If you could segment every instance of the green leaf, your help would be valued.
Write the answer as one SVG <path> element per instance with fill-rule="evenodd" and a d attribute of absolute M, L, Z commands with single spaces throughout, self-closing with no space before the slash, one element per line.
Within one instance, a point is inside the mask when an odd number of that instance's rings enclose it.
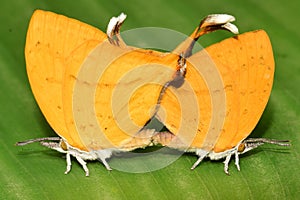
<path fill-rule="evenodd" d="M 248 0 L 212 1 L 197 0 L 191 1 L 162 1 L 158 0 L 146 1 L 63 0 L 42 1 L 30 0 L 24 1 L 8 1 L 1 4 L 0 23 L 0 71 L 0 86 L 1 90 L 0 99 L 1 111 L 0 118 L 0 199 L 142 199 L 298 199 L 300 194 L 300 154 L 300 139 L 299 135 L 300 125 L 300 77 L 299 57 L 300 35 L 298 24 L 300 1 L 292 0 L 285 2 L 277 0 L 255 1 Z M 238 19 L 235 23 L 242 32 L 258 29 L 263 29 L 267 31 L 272 41 L 276 65 L 274 85 L 270 101 L 259 123 L 250 137 L 262 137 L 278 139 L 288 139 L 292 141 L 292 146 L 287 148 L 268 145 L 264 145 L 255 150 L 244 155 L 240 158 L 241 172 L 237 171 L 232 161 L 230 165 L 231 176 L 224 175 L 222 162 L 205 160 L 193 172 L 189 169 L 197 158 L 191 154 L 185 154 L 175 162 L 165 168 L 148 173 L 134 174 L 114 170 L 109 172 L 98 162 L 89 162 L 90 177 L 85 177 L 82 168 L 74 159 L 72 171 L 68 175 L 64 175 L 66 163 L 63 155 L 36 144 L 20 147 L 13 146 L 16 142 L 28 139 L 56 135 L 49 126 L 42 115 L 31 92 L 26 73 L 24 58 L 24 49 L 27 26 L 32 13 L 36 9 L 50 10 L 80 20 L 104 30 L 110 18 L 122 12 L 127 13 L 128 17 L 121 30 L 151 26 L 169 28 L 189 35 L 198 24 L 200 19 L 208 14 L 217 13 L 226 13 L 234 15 Z M 203 37 L 199 42 L 204 46 L 214 43 L 231 35 L 222 31 Z M 114 157 L 109 162 L 118 162 L 119 157 Z"/>

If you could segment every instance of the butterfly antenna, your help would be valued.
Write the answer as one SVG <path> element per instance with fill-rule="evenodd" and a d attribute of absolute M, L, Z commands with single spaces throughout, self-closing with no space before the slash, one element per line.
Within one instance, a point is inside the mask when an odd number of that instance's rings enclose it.
<path fill-rule="evenodd" d="M 281 146 L 289 146 L 291 145 L 289 140 L 277 140 L 273 139 L 261 138 L 249 138 L 243 141 L 246 143 L 260 143 L 265 144 L 263 143 L 273 144 Z"/>
<path fill-rule="evenodd" d="M 59 141 L 62 139 L 59 137 L 46 137 L 44 138 L 40 138 L 32 139 L 24 141 L 18 142 L 14 145 L 18 146 L 22 146 L 36 142 L 39 142 L 47 140 L 48 141 Z"/>
<path fill-rule="evenodd" d="M 289 146 L 291 145 L 289 140 L 278 140 L 263 138 L 249 138 L 245 140 L 240 144 L 240 145 L 238 149 L 239 153 L 241 154 L 245 153 L 262 145 L 266 143 L 271 144 L 273 144 L 281 146 Z"/>

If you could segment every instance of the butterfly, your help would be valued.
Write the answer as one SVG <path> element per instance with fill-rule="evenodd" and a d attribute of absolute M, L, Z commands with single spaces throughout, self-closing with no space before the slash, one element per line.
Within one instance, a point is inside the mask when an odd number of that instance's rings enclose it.
<path fill-rule="evenodd" d="M 187 152 L 194 152 L 199 158 L 192 167 L 193 170 L 205 157 L 218 160 L 225 157 L 224 171 L 228 174 L 228 164 L 232 155 L 235 155 L 236 163 L 239 170 L 239 155 L 266 143 L 288 146 L 288 140 L 274 140 L 262 138 L 246 139 L 258 122 L 268 101 L 272 86 L 274 71 L 274 62 L 271 44 L 265 31 L 259 30 L 238 35 L 238 28 L 231 23 L 235 20 L 233 16 L 224 14 L 209 15 L 203 19 L 192 34 L 171 52 L 163 53 L 158 51 L 127 46 L 120 34 L 120 28 L 126 17 L 125 13 L 112 18 L 108 25 L 106 34 L 98 29 L 74 19 L 43 10 L 36 10 L 33 15 L 29 24 L 26 40 L 25 52 L 27 73 L 34 96 L 43 114 L 50 125 L 59 136 L 34 139 L 16 143 L 20 146 L 35 142 L 39 142 L 45 146 L 66 154 L 67 168 L 65 174 L 71 171 L 71 155 L 82 165 L 87 177 L 90 175 L 85 160 L 100 160 L 108 170 L 112 170 L 107 160 L 115 152 L 125 152 L 153 145 L 161 145 Z M 193 54 L 192 50 L 200 36 L 218 30 L 227 30 L 237 35 Z M 153 119 L 160 120 L 167 130 L 162 132 L 144 127 Z"/>

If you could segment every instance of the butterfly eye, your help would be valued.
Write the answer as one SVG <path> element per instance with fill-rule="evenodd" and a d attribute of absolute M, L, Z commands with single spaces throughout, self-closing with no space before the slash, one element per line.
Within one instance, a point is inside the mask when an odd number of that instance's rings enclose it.
<path fill-rule="evenodd" d="M 238 147 L 238 152 L 240 153 L 244 151 L 246 147 L 245 148 L 245 143 L 241 143 Z"/>
<path fill-rule="evenodd" d="M 59 145 L 63 150 L 67 151 L 68 147 L 67 149 L 67 145 L 62 139 Z"/>

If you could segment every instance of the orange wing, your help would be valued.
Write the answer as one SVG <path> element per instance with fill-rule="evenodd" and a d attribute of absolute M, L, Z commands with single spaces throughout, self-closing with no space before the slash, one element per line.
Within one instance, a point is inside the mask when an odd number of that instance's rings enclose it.
<path fill-rule="evenodd" d="M 194 138 L 190 148 L 201 148 L 210 151 L 221 152 L 235 147 L 239 142 L 247 137 L 255 127 L 263 112 L 269 98 L 273 81 L 274 67 L 274 63 L 271 45 L 268 36 L 264 31 L 260 30 L 242 34 L 213 45 L 197 53 L 189 58 L 189 62 L 187 67 L 186 82 L 192 85 L 197 97 L 198 106 L 200 118 L 195 135 L 191 134 Z M 182 110 L 177 101 L 168 90 L 165 95 L 162 102 L 163 107 L 167 110 L 168 116 L 172 116 L 166 120 L 165 124 L 168 129 L 175 134 L 179 135 L 182 124 L 182 115 L 177 114 Z M 185 127 L 193 126 L 193 121 L 184 123 Z M 191 63 L 196 63 L 200 67 L 200 71 Z M 212 100 L 212 95 L 216 95 L 216 99 Z M 224 92 L 224 96 L 219 94 Z M 223 113 L 222 107 L 225 108 Z M 178 92 L 181 92 L 179 87 Z M 214 71 L 215 69 L 219 72 Z"/>
<path fill-rule="evenodd" d="M 31 87 L 36 100 L 40 108 L 51 127 L 61 136 L 67 140 L 72 146 L 75 146 L 75 141 L 67 129 L 65 123 L 64 118 L 62 98 L 62 87 L 63 75 L 66 67 L 65 60 L 73 50 L 85 41 L 91 39 L 102 41 L 106 38 L 105 34 L 99 30 L 93 27 L 73 19 L 68 18 L 64 16 L 45 11 L 36 10 L 33 15 L 30 22 L 27 34 L 25 50 L 26 63 L 27 67 L 27 72 Z"/>
<path fill-rule="evenodd" d="M 232 104 L 231 112 L 235 119 L 234 121 L 226 121 L 223 130 L 216 143 L 214 149 L 215 152 L 220 152 L 235 147 L 238 143 L 244 139 L 252 132 L 259 120 L 267 104 L 271 91 L 273 82 L 274 70 L 275 66 L 271 44 L 268 36 L 265 31 L 259 30 L 240 35 L 235 38 L 233 38 L 207 48 L 207 50 L 218 66 L 221 74 L 227 69 L 231 69 L 232 75 L 227 77 L 223 76 L 224 83 L 228 79 L 233 79 L 235 87 L 234 94 L 232 97 L 228 96 L 227 101 L 231 101 L 234 97 L 236 103 Z M 228 131 L 231 127 L 235 127 L 232 131 Z"/>
<path fill-rule="evenodd" d="M 169 63 L 176 65 L 176 55 L 170 54 L 164 54 L 159 52 L 128 47 L 124 49 L 112 45 L 105 41 L 97 46 L 97 41 L 88 41 L 74 51 L 68 59 L 68 66 L 65 73 L 64 92 L 63 100 L 66 122 L 69 131 L 78 136 L 87 149 L 92 150 L 96 150 L 110 148 L 120 148 L 132 139 L 132 138 L 145 124 L 151 117 L 151 110 L 155 106 L 160 90 L 162 84 L 169 80 L 174 71 Z M 143 147 L 147 145 L 146 139 L 138 141 L 133 148 Z M 147 142 L 151 142 L 150 135 Z"/>
<path fill-rule="evenodd" d="M 74 108 L 74 95 L 81 96 L 86 101 L 84 94 L 74 94 L 76 83 L 82 83 L 78 78 L 78 74 L 82 68 L 91 65 L 98 65 L 105 59 L 110 56 L 109 52 L 109 48 L 116 48 L 112 51 L 117 51 L 121 49 L 109 44 L 99 56 L 99 46 L 103 45 L 106 38 L 105 34 L 99 30 L 93 27 L 76 20 L 72 19 L 50 12 L 37 10 L 33 15 L 29 25 L 26 43 L 25 52 L 27 67 L 27 71 L 31 87 L 37 102 L 40 108 L 51 127 L 72 146 L 82 150 L 88 151 L 92 149 L 99 149 L 116 147 L 120 147 L 125 140 L 130 138 L 148 121 L 151 116 L 150 110 L 155 106 L 159 93 L 162 84 L 169 80 L 173 73 L 172 66 L 176 66 L 177 55 L 167 54 L 149 50 L 134 50 L 129 47 L 129 53 L 123 55 L 115 61 L 110 64 L 105 72 L 97 84 L 96 97 L 95 106 L 96 112 L 95 114 L 105 137 L 103 138 L 99 131 L 94 131 L 92 124 L 87 121 L 80 125 L 74 117 L 78 114 L 82 118 L 89 117 L 82 112 Z M 143 65 L 150 65 L 160 65 L 169 68 L 169 70 L 155 70 L 153 76 L 150 76 L 150 82 L 156 80 L 161 84 L 150 84 L 135 88 L 131 91 L 127 90 L 126 82 L 119 84 L 119 88 L 124 88 L 123 94 L 130 93 L 129 102 L 123 102 L 119 107 L 118 113 L 112 113 L 111 101 L 114 90 L 117 85 L 118 81 L 130 71 Z M 128 126 L 129 131 L 125 131 L 119 126 L 116 117 L 123 120 L 126 126 L 128 121 L 138 126 Z M 146 78 L 150 72 L 146 73 L 141 71 L 139 79 L 143 79 L 143 74 Z M 124 111 L 129 109 L 129 115 L 125 116 Z M 104 143 L 107 137 L 109 143 Z M 83 81 L 85 85 L 89 81 Z"/>

